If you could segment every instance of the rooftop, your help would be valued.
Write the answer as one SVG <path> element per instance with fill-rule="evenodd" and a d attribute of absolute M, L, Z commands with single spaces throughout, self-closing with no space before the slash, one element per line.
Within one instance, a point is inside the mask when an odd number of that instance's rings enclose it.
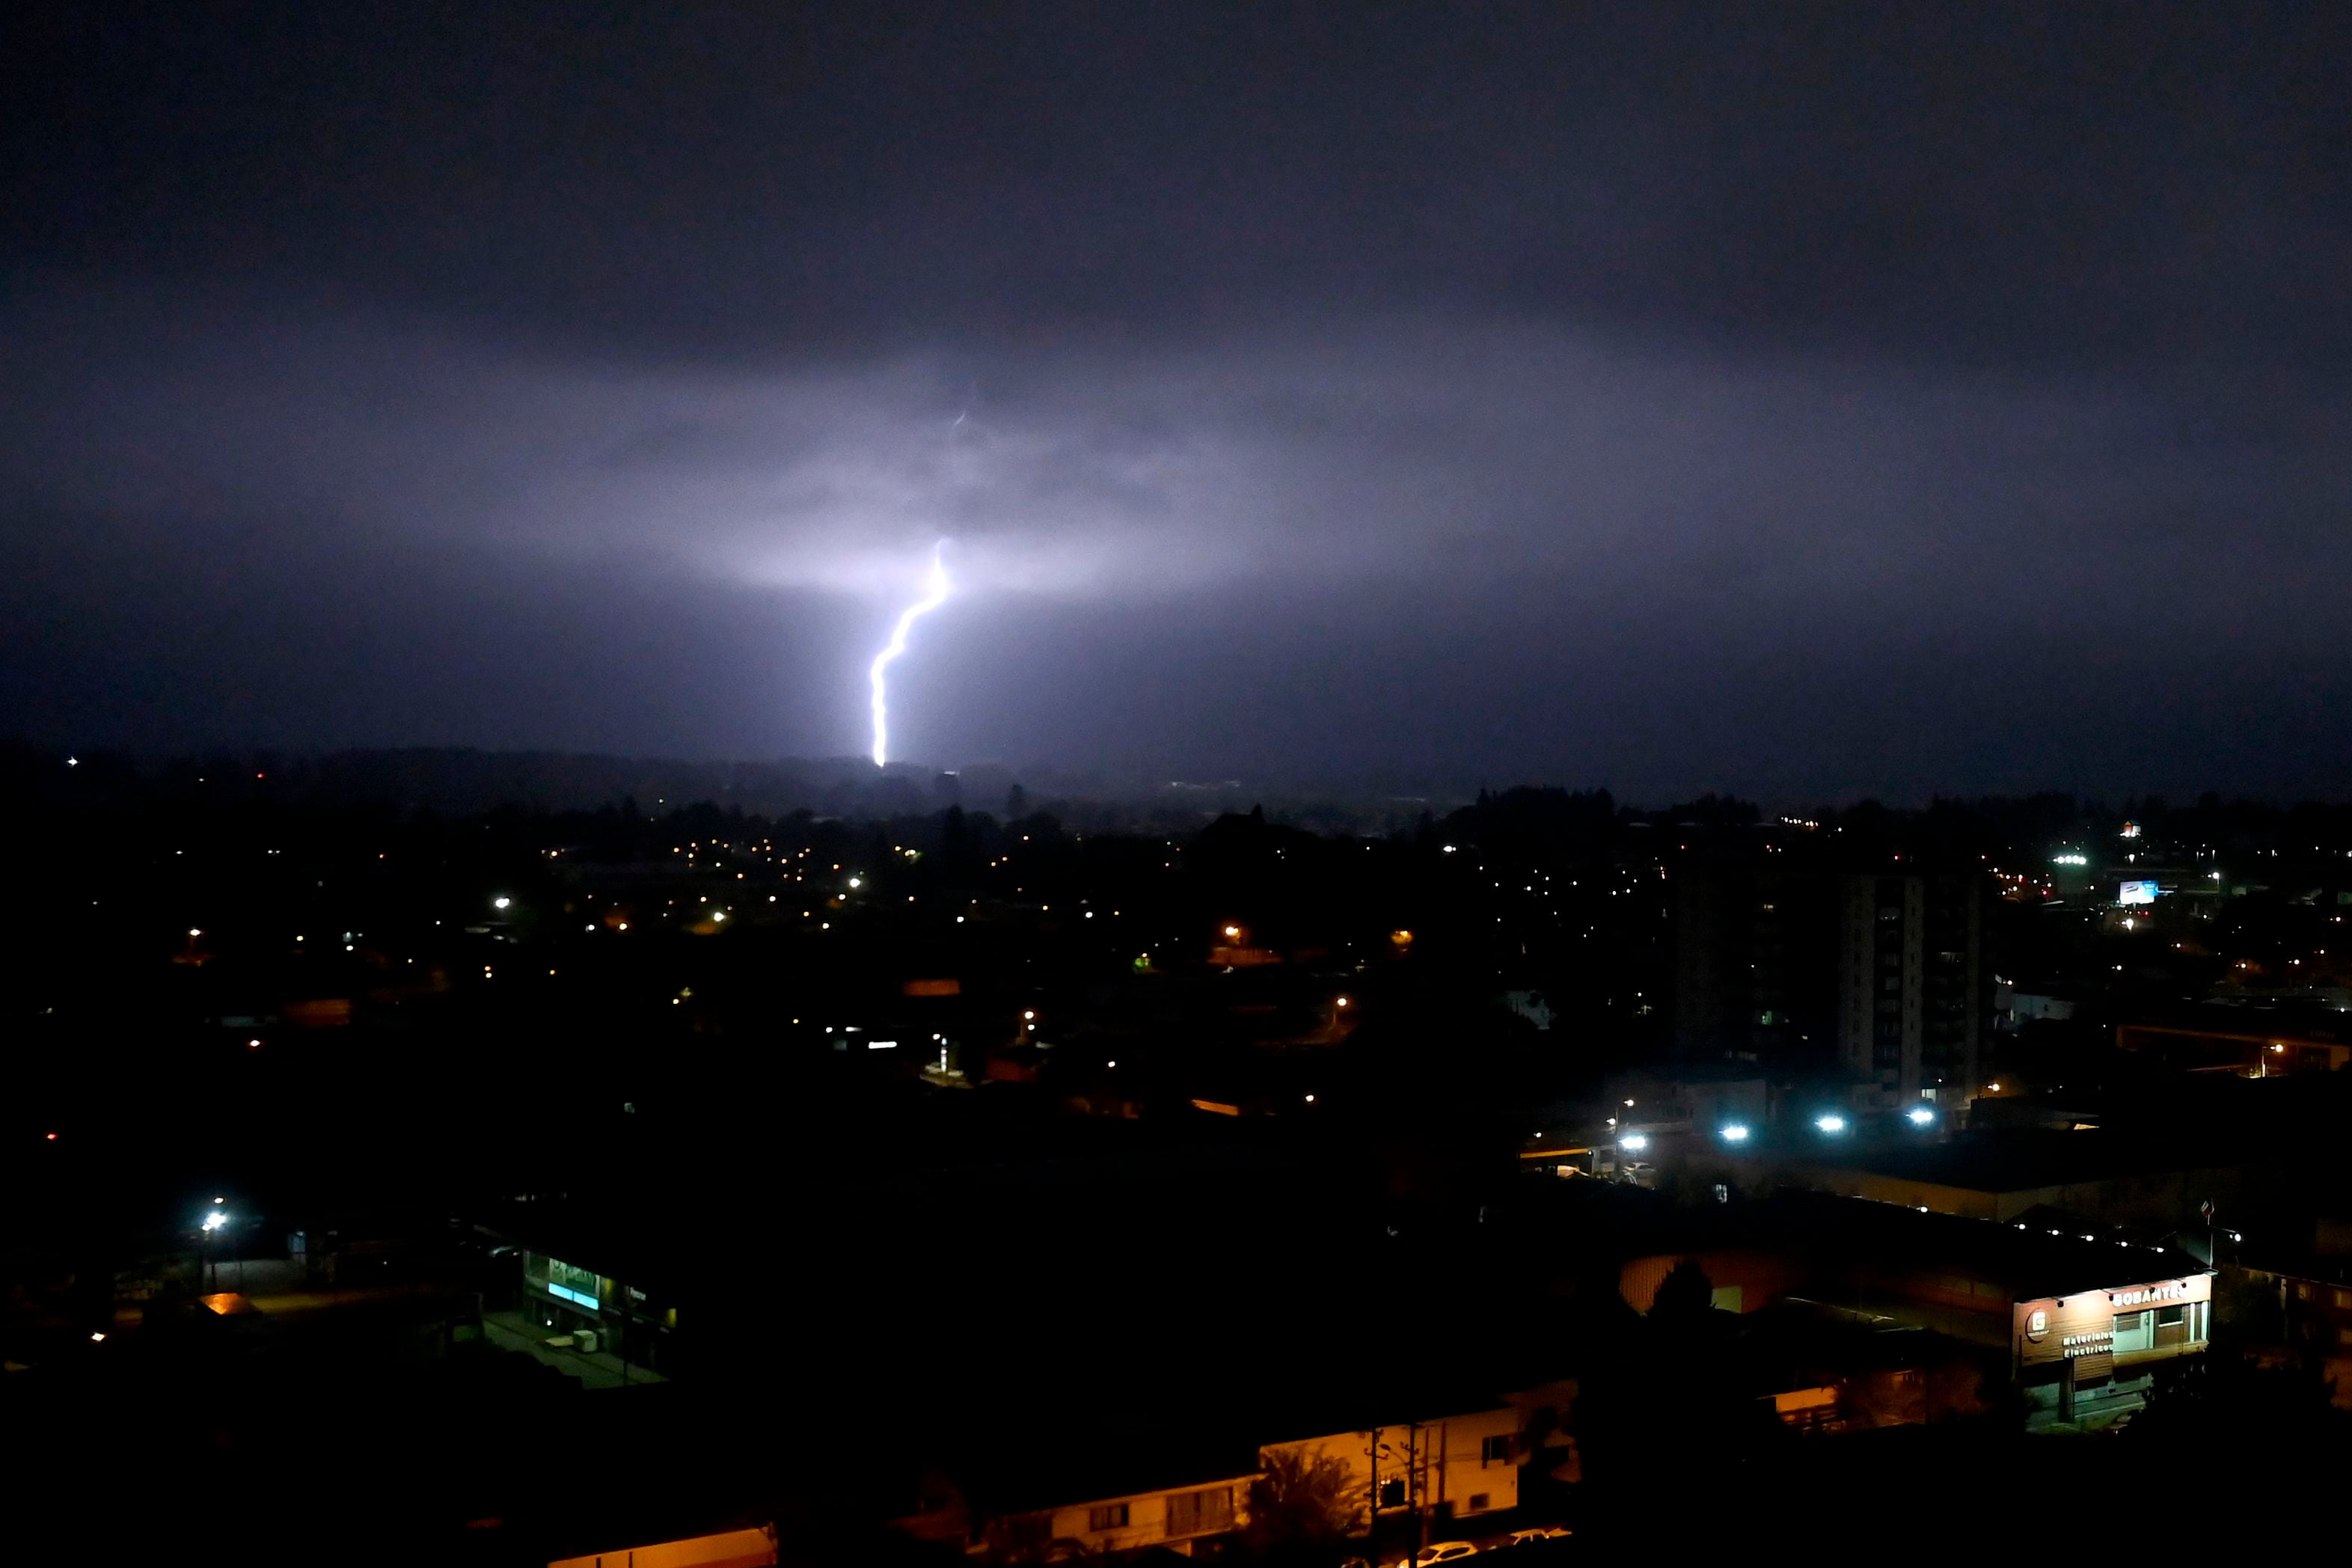
<path fill-rule="evenodd" d="M 2013 1193 L 2158 1172 L 2207 1169 L 2233 1163 L 2234 1155 L 2206 1140 L 2186 1141 L 2178 1136 L 2146 1136 L 2105 1128 L 2065 1131 L 2026 1128 L 1968 1131 L 1943 1142 L 1904 1140 L 1843 1145 L 1787 1137 L 1747 1158 L 1761 1164 L 1799 1165 L 1816 1170 L 1865 1173 L 1985 1193 Z"/>

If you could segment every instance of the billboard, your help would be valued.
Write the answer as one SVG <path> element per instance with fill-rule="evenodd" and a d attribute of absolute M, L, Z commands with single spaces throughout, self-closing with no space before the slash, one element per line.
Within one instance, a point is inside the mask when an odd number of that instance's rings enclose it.
<path fill-rule="evenodd" d="M 2126 906 L 2153 904 L 2158 897 L 2158 888 L 2156 880 L 2126 880 L 2120 883 L 2119 905 Z"/>

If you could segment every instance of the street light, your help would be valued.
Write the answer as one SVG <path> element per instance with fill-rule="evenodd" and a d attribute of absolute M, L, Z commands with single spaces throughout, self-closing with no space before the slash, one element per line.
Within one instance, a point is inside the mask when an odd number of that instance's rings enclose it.
<path fill-rule="evenodd" d="M 1648 1135 L 1635 1132 L 1627 1134 L 1619 1141 L 1621 1148 L 1637 1152 L 1647 1149 L 1650 1142 Z"/>
<path fill-rule="evenodd" d="M 1823 1115 L 1816 1119 L 1814 1124 L 1820 1131 L 1829 1134 L 1837 1134 L 1846 1130 L 1847 1122 L 1843 1117 L 1834 1113 Z"/>
<path fill-rule="evenodd" d="M 1723 1127 L 1720 1131 L 1720 1136 L 1726 1141 L 1731 1142 L 1742 1142 L 1748 1140 L 1750 1135 L 1750 1131 L 1746 1125 L 1735 1123 Z"/>
<path fill-rule="evenodd" d="M 200 1224 L 203 1256 L 200 1259 L 199 1282 L 203 1283 L 204 1265 L 209 1265 L 212 1275 L 211 1287 L 217 1289 L 217 1263 L 213 1238 L 226 1224 L 229 1217 L 224 1210 L 215 1207 L 205 1215 Z M 226 1200 L 216 1197 L 214 1201 L 216 1205 Z"/>
<path fill-rule="evenodd" d="M 500 910 L 505 910 L 510 907 L 512 901 L 510 897 L 501 895 L 494 898 L 492 901 L 494 909 Z"/>
<path fill-rule="evenodd" d="M 1915 1126 L 1925 1127 L 1932 1123 L 1935 1119 L 1934 1111 L 1925 1107 L 1915 1107 L 1906 1112 L 1906 1118 Z"/>

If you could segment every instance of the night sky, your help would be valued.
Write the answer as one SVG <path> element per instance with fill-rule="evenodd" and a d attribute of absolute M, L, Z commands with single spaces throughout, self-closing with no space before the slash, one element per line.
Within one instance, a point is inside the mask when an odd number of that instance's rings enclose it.
<path fill-rule="evenodd" d="M 373 5 L 61 6 L 14 33 L 0 268 L 0 731 L 69 746 L 475 744 L 707 757 L 855 754 L 866 747 L 865 668 L 942 537 L 961 587 L 895 668 L 897 749 L 942 766 L 995 759 L 1170 777 L 1599 784 L 1650 800 L 1714 788 L 1805 799 L 2038 788 L 2345 795 L 2352 695 L 2352 10 L 2334 5 L 1026 6 Z"/>

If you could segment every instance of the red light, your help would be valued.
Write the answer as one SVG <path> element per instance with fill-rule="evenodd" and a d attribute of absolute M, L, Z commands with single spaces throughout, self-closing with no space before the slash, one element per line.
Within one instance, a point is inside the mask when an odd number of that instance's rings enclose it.
<path fill-rule="evenodd" d="M 56 1132 L 52 1131 L 45 1135 L 47 1141 L 52 1142 L 57 1141 L 58 1136 Z"/>
<path fill-rule="evenodd" d="M 257 780 L 261 780 L 266 778 L 266 773 L 258 772 L 255 775 Z"/>

